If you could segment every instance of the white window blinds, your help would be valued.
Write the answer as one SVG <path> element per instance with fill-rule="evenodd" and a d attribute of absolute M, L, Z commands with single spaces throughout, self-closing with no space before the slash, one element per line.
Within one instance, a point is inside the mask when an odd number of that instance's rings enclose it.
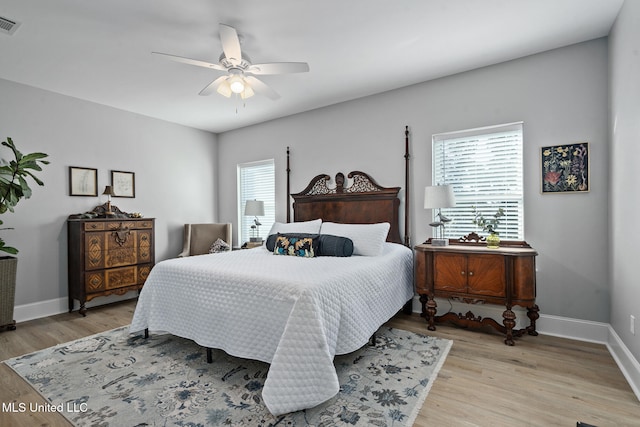
<path fill-rule="evenodd" d="M 275 170 L 274 159 L 241 164 L 237 166 L 238 176 L 238 205 L 239 243 L 241 244 L 250 240 L 252 236 L 251 226 L 254 225 L 254 216 L 244 216 L 245 205 L 247 200 L 258 200 L 264 202 L 264 216 L 257 218 L 261 224 L 258 229 L 260 238 L 266 239 L 268 233 L 272 225 L 275 221 Z"/>
<path fill-rule="evenodd" d="M 497 228 L 500 238 L 506 240 L 524 240 L 523 173 L 522 122 L 463 131 L 434 135 L 432 141 L 433 157 L 433 184 L 452 184 L 456 200 L 456 206 L 452 208 L 442 208 L 442 214 L 453 220 L 445 226 L 445 238 L 459 238 L 474 231 L 483 236 L 489 234 L 473 224 L 473 207 L 487 219 L 492 219 L 500 207 L 504 213 Z"/>

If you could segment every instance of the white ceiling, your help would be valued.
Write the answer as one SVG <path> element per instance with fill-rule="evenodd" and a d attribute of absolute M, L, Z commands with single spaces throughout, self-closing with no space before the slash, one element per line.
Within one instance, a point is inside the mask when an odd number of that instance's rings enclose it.
<path fill-rule="evenodd" d="M 184 125 L 217 133 L 369 95 L 607 35 L 624 0 L 272 0 L 0 0 L 0 16 L 20 22 L 20 26 L 13 35 L 0 34 L 0 78 Z M 282 96 L 277 102 L 257 95 L 243 102 L 215 94 L 205 97 L 197 93 L 222 73 L 216 71 L 169 61 L 150 52 L 158 51 L 215 63 L 222 51 L 218 31 L 219 22 L 236 28 L 242 39 L 242 48 L 254 62 L 308 62 L 310 73 L 260 77 Z"/>

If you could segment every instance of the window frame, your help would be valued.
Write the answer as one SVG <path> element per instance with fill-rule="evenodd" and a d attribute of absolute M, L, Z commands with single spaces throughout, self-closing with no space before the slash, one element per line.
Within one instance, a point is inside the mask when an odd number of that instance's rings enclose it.
<path fill-rule="evenodd" d="M 262 160 L 242 163 L 237 164 L 237 236 L 239 244 L 249 242 L 251 237 L 250 226 L 253 222 L 253 217 L 243 215 L 246 200 L 263 200 L 265 215 L 259 218 L 260 225 L 258 236 L 265 240 L 270 229 L 275 220 L 275 159 L 266 159 Z M 270 182 L 264 183 L 265 188 L 259 190 L 249 191 L 244 187 L 246 179 L 243 178 L 243 171 L 251 169 L 257 172 L 257 168 L 266 168 L 270 167 L 271 171 Z"/>
<path fill-rule="evenodd" d="M 444 238 L 457 239 L 474 231 L 485 238 L 489 233 L 473 224 L 473 207 L 487 219 L 492 219 L 499 208 L 504 209 L 505 215 L 500 218 L 500 223 L 497 229 L 500 238 L 504 240 L 524 240 L 524 121 L 437 134 L 432 135 L 432 185 L 452 184 L 456 200 L 456 206 L 452 208 L 441 208 L 442 214 L 453 221 L 445 225 Z M 438 210 L 433 208 L 432 213 L 435 222 Z M 502 179 L 495 181 L 496 175 Z M 450 149 L 447 154 L 447 143 Z"/>

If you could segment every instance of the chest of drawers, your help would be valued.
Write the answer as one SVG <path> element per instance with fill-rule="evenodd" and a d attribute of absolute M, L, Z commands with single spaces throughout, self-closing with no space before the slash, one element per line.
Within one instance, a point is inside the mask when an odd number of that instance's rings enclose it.
<path fill-rule="evenodd" d="M 68 285 L 69 311 L 73 311 L 75 299 L 80 302 L 79 314 L 86 315 L 85 303 L 96 297 L 114 294 L 121 295 L 128 292 L 141 289 L 155 262 L 154 247 L 154 219 L 140 218 L 102 218 L 100 219 L 71 219 L 67 220 L 68 230 Z"/>

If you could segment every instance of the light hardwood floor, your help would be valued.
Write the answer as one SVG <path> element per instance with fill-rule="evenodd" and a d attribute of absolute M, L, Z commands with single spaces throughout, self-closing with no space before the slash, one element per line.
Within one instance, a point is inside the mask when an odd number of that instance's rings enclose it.
<path fill-rule="evenodd" d="M 467 330 L 440 324 L 432 335 L 453 340 L 454 344 L 440 372 L 414 425 L 418 427 L 447 426 L 575 426 L 578 420 L 601 427 L 616 426 L 640 426 L 640 403 L 614 362 L 605 346 L 542 335 L 535 337 L 526 336 L 517 340 L 514 347 L 505 346 L 497 333 Z M 17 330 L 0 332 L 0 359 L 3 360 L 92 334 L 129 324 L 135 307 L 135 301 L 121 303 L 89 309 L 86 319 L 75 313 L 58 315 L 19 324 Z M 0 363 L 0 402 L 44 403 L 42 397 L 5 365 Z M 0 411 L 0 426 L 67 426 L 71 425 L 60 415 L 55 413 L 12 413 Z M 398 315 L 389 322 L 390 326 L 421 333 L 428 333 L 424 320 L 417 315 Z"/>

